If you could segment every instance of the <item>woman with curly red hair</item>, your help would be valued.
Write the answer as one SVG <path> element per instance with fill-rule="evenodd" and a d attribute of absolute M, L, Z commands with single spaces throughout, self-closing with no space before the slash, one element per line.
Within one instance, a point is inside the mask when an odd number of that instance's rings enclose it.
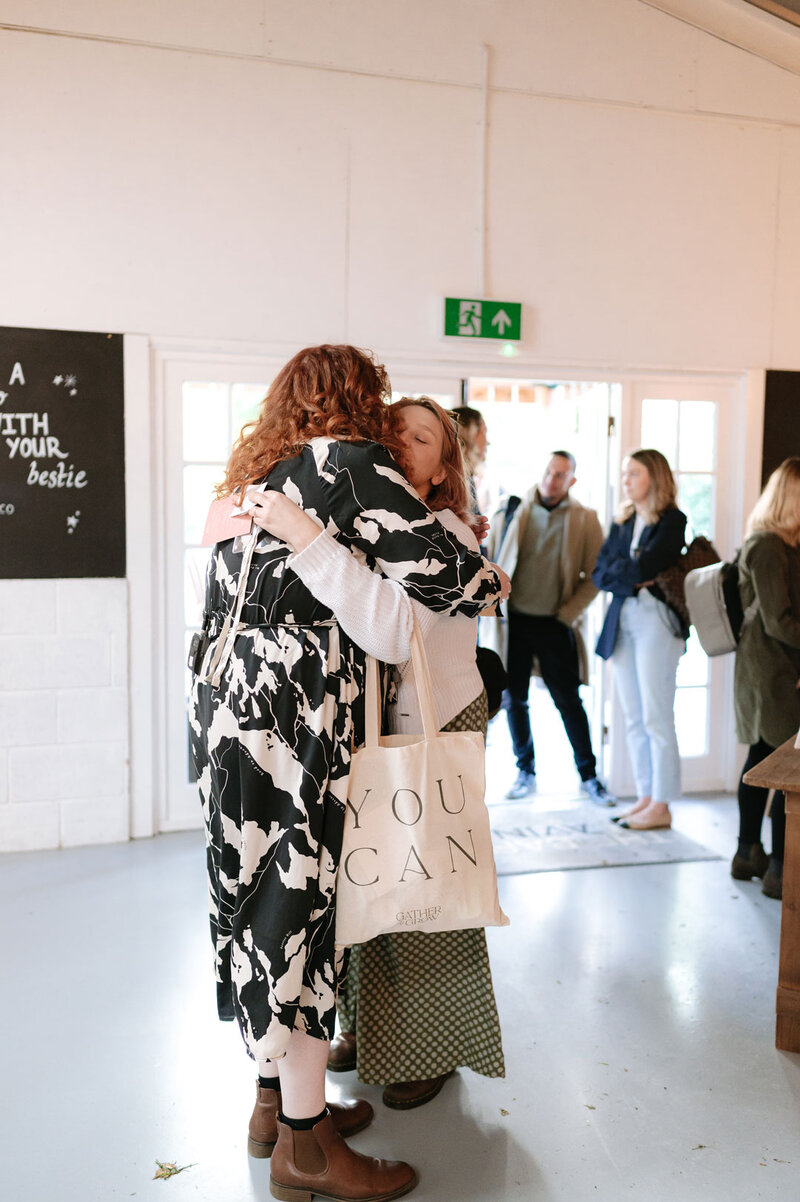
<path fill-rule="evenodd" d="M 336 1072 L 357 1068 L 361 1081 L 384 1085 L 383 1102 L 392 1109 L 411 1109 L 433 1100 L 456 1069 L 463 1066 L 491 1078 L 505 1075 L 502 1042 L 484 929 L 432 933 L 408 932 L 385 934 L 352 949 L 349 970 L 339 996 L 338 1012 L 343 1032 L 333 1042 L 328 1067 Z M 396 621 L 394 585 L 370 572 L 342 545 L 335 545 L 317 523 L 283 495 L 271 493 L 258 504 L 254 521 L 294 547 L 293 567 L 313 594 L 325 603 L 356 642 L 383 660 L 397 660 L 403 638 L 405 661 L 410 654 L 408 634 Z M 466 521 L 469 499 L 457 425 L 451 416 L 429 397 L 403 398 L 389 407 L 392 427 L 400 443 L 399 460 L 411 485 L 444 525 L 468 547 L 477 550 L 478 542 Z M 488 719 L 487 698 L 476 663 L 477 619 L 462 615 L 444 617 L 412 601 L 430 669 L 438 723 L 441 730 L 480 730 L 485 736 Z M 394 734 L 418 733 L 422 726 L 412 664 L 406 661 L 395 668 L 395 696 L 386 708 L 387 729 Z"/>
<path fill-rule="evenodd" d="M 209 567 L 204 624 L 209 640 L 193 689 L 190 716 L 193 752 L 206 822 L 211 909 L 220 1018 L 237 1019 L 248 1051 L 260 1068 L 257 1101 L 250 1129 L 249 1150 L 256 1156 L 272 1155 L 271 1188 L 277 1198 L 315 1192 L 345 1200 L 398 1198 L 417 1182 L 411 1166 L 358 1156 L 341 1138 L 367 1125 L 373 1114 L 367 1103 L 325 1108 L 324 1075 L 333 1028 L 341 957 L 334 947 L 334 897 L 351 749 L 362 737 L 365 654 L 292 569 L 290 547 L 256 528 L 252 535 L 217 543 Z M 447 531 L 414 493 L 383 444 L 393 440 L 386 423 L 387 378 L 383 369 L 352 346 L 320 346 L 300 352 L 278 374 L 253 425 L 244 431 L 231 456 L 221 494 L 231 494 L 258 483 L 299 503 L 336 542 L 354 551 L 370 568 L 396 582 L 396 597 L 408 596 L 441 613 L 475 616 L 500 598 L 501 580 L 481 556 Z"/>

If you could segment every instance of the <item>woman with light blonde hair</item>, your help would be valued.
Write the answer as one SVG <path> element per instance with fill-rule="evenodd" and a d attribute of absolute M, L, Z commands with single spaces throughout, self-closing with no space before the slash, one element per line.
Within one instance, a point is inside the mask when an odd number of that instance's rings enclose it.
<path fill-rule="evenodd" d="M 623 460 L 621 480 L 623 500 L 599 556 L 592 577 L 597 587 L 613 594 L 597 646 L 597 654 L 613 663 L 616 690 L 625 716 L 626 735 L 637 791 L 636 803 L 628 812 L 615 819 L 622 828 L 641 831 L 671 827 L 670 801 L 680 794 L 680 759 L 673 715 L 677 668 L 689 633 L 682 620 L 669 606 L 654 577 L 677 562 L 684 545 L 686 517 L 676 505 L 677 488 L 668 462 L 657 449 L 639 449 Z"/>
<path fill-rule="evenodd" d="M 763 878 L 762 892 L 773 898 L 781 898 L 785 826 L 784 794 L 777 791 L 772 802 L 772 855 L 768 858 L 760 841 L 768 790 L 745 784 L 743 775 L 798 731 L 800 724 L 800 476 L 800 457 L 791 457 L 774 470 L 747 521 L 746 538 L 738 559 L 740 597 L 746 615 L 736 653 L 734 692 L 737 738 L 750 747 L 738 788 L 740 819 L 739 844 L 730 869 L 734 879 Z"/>
<path fill-rule="evenodd" d="M 746 537 L 758 531 L 777 533 L 788 545 L 796 547 L 800 542 L 800 457 L 790 457 L 772 472 L 762 493 L 748 518 L 746 529 Z"/>

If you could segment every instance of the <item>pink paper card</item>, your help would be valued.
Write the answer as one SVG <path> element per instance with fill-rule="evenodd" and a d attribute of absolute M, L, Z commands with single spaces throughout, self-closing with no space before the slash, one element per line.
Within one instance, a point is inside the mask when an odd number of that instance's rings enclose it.
<path fill-rule="evenodd" d="M 212 546 L 216 543 L 245 534 L 249 533 L 252 527 L 252 517 L 250 513 L 242 514 L 238 508 L 238 497 L 231 495 L 214 500 L 209 507 L 202 539 L 202 546 Z"/>

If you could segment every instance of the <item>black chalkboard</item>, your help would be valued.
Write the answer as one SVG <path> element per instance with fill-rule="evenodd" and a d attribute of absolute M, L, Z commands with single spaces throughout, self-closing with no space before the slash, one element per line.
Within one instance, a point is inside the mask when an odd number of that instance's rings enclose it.
<path fill-rule="evenodd" d="M 800 455 L 800 372 L 768 370 L 766 375 L 763 450 L 762 455 L 762 488 L 772 472 L 787 457 Z"/>
<path fill-rule="evenodd" d="M 0 578 L 125 577 L 125 529 L 123 340 L 122 335 L 0 327 Z"/>

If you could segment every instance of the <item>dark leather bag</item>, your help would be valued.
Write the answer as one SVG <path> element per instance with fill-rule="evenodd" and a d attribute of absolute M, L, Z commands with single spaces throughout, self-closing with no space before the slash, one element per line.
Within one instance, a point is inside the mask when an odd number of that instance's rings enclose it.
<path fill-rule="evenodd" d="M 489 717 L 494 717 L 501 707 L 502 694 L 508 683 L 508 676 L 500 656 L 494 650 L 479 646 L 476 649 L 476 662 L 487 694 Z"/>
<path fill-rule="evenodd" d="M 686 602 L 685 585 L 685 577 L 689 571 L 720 562 L 721 557 L 709 539 L 703 536 L 697 536 L 682 552 L 678 562 L 656 575 L 654 582 L 661 592 L 667 605 L 676 613 L 688 631 L 691 622 Z"/>

